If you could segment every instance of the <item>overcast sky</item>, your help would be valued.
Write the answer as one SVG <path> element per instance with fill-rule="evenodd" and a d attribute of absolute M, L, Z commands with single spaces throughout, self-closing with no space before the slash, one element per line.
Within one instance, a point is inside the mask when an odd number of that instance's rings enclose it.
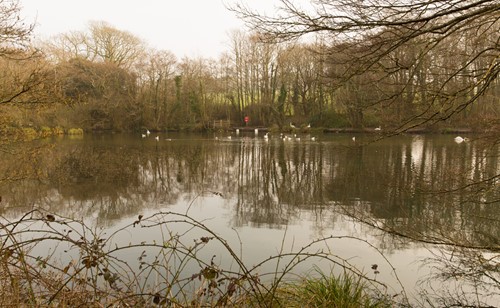
<path fill-rule="evenodd" d="M 18 0 L 23 8 L 21 12 L 27 22 L 33 22 L 36 18 L 35 38 L 40 39 L 46 39 L 51 36 L 72 31 L 87 31 L 89 21 L 105 21 L 117 29 L 127 31 L 144 40 L 151 48 L 170 50 L 179 58 L 186 57 L 218 57 L 222 51 L 229 51 L 228 34 L 230 30 L 243 29 L 243 23 L 236 18 L 234 14 L 226 9 L 225 4 L 233 4 L 238 0 Z M 274 11 L 276 0 L 246 0 L 250 5 L 268 13 Z"/>

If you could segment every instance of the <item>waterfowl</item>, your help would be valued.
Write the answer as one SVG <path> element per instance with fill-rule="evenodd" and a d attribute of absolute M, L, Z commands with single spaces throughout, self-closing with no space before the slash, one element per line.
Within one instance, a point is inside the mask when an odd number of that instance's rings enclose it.
<path fill-rule="evenodd" d="M 459 136 L 458 136 L 454 138 L 454 141 L 457 143 L 461 143 L 469 140 L 469 139 L 465 137 L 466 138 Z"/>

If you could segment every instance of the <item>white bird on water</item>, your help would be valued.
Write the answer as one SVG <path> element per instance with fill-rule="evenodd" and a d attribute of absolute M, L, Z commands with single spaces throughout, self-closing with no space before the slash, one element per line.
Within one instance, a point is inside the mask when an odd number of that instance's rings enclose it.
<path fill-rule="evenodd" d="M 381 126 L 377 127 L 376 126 L 375 131 L 381 131 L 381 127 L 379 127 Z"/>
<path fill-rule="evenodd" d="M 356 141 L 356 137 L 354 137 L 356 136 L 352 137 L 352 141 Z"/>
<path fill-rule="evenodd" d="M 146 137 L 146 134 L 143 134 L 141 135 L 143 139 L 144 138 Z"/>
<path fill-rule="evenodd" d="M 297 127 L 291 122 L 290 123 L 290 127 L 294 129 Z"/>
<path fill-rule="evenodd" d="M 461 143 L 469 140 L 467 139 L 469 138 L 464 138 L 460 136 L 458 136 L 454 138 L 454 141 L 457 143 Z"/>
<path fill-rule="evenodd" d="M 156 136 L 155 139 L 157 141 L 159 141 L 159 136 Z"/>
<path fill-rule="evenodd" d="M 149 136 L 150 134 L 150 132 L 147 128 L 146 133 L 146 135 Z"/>

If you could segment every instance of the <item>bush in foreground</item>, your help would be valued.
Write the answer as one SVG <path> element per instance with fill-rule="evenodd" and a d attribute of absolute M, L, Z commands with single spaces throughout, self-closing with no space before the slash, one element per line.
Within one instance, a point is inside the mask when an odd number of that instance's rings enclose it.
<path fill-rule="evenodd" d="M 174 307 L 252 306 L 257 307 L 303 306 L 308 307 L 383 307 L 391 305 L 385 293 L 386 287 L 377 281 L 370 280 L 348 262 L 324 250 L 324 243 L 339 238 L 334 237 L 324 238 L 312 242 L 296 252 L 282 252 L 248 267 L 231 247 L 228 242 L 202 223 L 189 217 L 187 213 L 159 212 L 148 217 L 138 216 L 136 220 L 114 231 L 93 227 L 82 221 L 59 216 L 39 210 L 34 210 L 12 221 L 3 217 L 0 229 L 0 278 L 2 282 L 0 290 L 0 306 L 136 306 L 140 307 L 154 305 Z M 319 262 L 330 267 L 343 267 L 343 276 L 326 275 L 317 268 L 310 276 L 302 277 L 295 272 L 296 266 L 305 262 L 312 264 Z M 148 241 L 122 243 L 119 238 L 122 234 L 134 234 L 134 228 L 149 229 L 159 237 Z M 217 264 L 210 252 L 215 252 L 219 255 L 225 255 L 226 261 Z M 265 272 L 269 265 L 277 271 Z"/>

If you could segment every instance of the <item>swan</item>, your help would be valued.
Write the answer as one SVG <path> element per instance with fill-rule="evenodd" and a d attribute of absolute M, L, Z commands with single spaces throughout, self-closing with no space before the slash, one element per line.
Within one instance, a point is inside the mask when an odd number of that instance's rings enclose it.
<path fill-rule="evenodd" d="M 381 127 L 379 126 L 375 128 L 375 131 L 381 131 Z"/>
<path fill-rule="evenodd" d="M 454 141 L 457 143 L 461 143 L 469 140 L 469 139 L 465 137 L 466 138 L 459 136 L 458 136 L 454 138 Z"/>
<path fill-rule="evenodd" d="M 297 127 L 291 122 L 290 123 L 290 127 L 294 129 Z"/>
<path fill-rule="evenodd" d="M 146 133 L 146 135 L 149 136 L 150 134 L 150 132 L 147 128 Z"/>
<path fill-rule="evenodd" d="M 159 141 L 159 136 L 156 136 L 155 139 L 157 141 Z"/>

